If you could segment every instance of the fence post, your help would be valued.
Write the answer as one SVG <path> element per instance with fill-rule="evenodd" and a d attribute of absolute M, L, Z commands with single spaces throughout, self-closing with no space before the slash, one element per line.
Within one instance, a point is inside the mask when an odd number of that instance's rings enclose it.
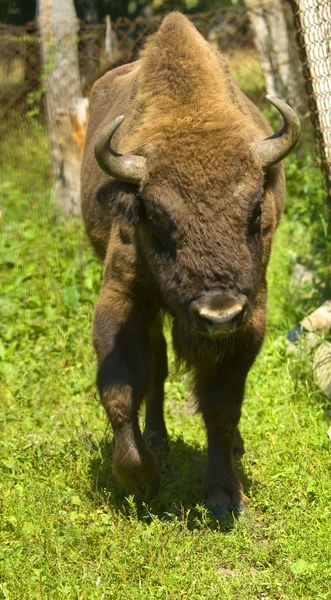
<path fill-rule="evenodd" d="M 77 138 L 75 127 L 79 122 L 77 115 L 82 97 L 78 60 L 77 39 L 78 23 L 73 0 L 40 0 L 39 22 L 43 63 L 47 122 L 51 151 L 53 171 L 56 181 L 54 192 L 54 201 L 70 214 L 80 214 L 80 205 L 79 170 L 81 153 Z M 64 151 L 64 138 L 73 152 Z M 73 142 L 69 144 L 69 137 Z"/>
<path fill-rule="evenodd" d="M 279 0 L 245 0 L 254 36 L 254 40 L 260 57 L 268 94 L 278 97 L 287 102 L 300 113 L 304 112 L 302 101 L 303 96 L 300 81 L 300 59 L 294 55 L 290 37 L 293 32 L 289 31 L 285 16 L 283 3 Z"/>

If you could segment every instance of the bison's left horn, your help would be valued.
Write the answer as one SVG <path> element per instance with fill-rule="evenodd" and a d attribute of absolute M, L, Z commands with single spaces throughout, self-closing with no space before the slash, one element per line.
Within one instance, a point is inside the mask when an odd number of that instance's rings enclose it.
<path fill-rule="evenodd" d="M 300 134 L 300 121 L 294 110 L 287 104 L 278 98 L 269 95 L 265 97 L 281 112 L 284 122 L 281 131 L 266 139 L 257 143 L 253 144 L 254 152 L 258 157 L 263 167 L 271 166 L 279 162 L 289 154 L 297 142 Z"/>
<path fill-rule="evenodd" d="M 104 127 L 98 136 L 94 149 L 96 159 L 100 167 L 108 174 L 117 179 L 130 183 L 139 184 L 146 173 L 146 157 L 135 155 L 122 155 L 114 151 L 111 147 L 111 140 L 113 135 L 125 117 L 123 115 L 118 117 Z"/>

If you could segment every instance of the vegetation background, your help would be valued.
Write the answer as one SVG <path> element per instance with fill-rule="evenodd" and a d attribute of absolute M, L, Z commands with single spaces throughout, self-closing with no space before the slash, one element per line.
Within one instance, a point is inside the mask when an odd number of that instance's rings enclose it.
<path fill-rule="evenodd" d="M 119 17 L 151 16 L 152 13 L 166 13 L 172 10 L 179 10 L 182 12 L 200 12 L 214 8 L 237 4 L 241 0 L 126 0 L 74 0 L 76 10 L 79 18 L 91 23 L 99 23 L 103 21 L 106 15 L 111 15 L 112 20 L 116 20 Z M 0 22 L 22 25 L 35 18 L 39 0 L 4 0 L 0 0 Z"/>
<path fill-rule="evenodd" d="M 235 464 L 249 500 L 247 511 L 236 520 L 218 521 L 200 504 L 206 438 L 200 417 L 194 413 L 188 374 L 176 371 L 170 348 L 171 373 L 166 384 L 166 417 L 171 440 L 169 456 L 163 459 L 161 492 L 150 505 L 138 506 L 118 485 L 111 472 L 111 437 L 107 419 L 97 397 L 95 382 L 95 358 L 91 341 L 92 314 L 101 283 L 101 266 L 92 253 L 79 219 L 69 218 L 51 204 L 52 183 L 47 138 L 44 128 L 35 118 L 19 119 L 9 127 L 3 127 L 0 145 L 0 273 L 2 294 L 0 298 L 0 422 L 3 433 L 0 439 L 1 526 L 0 531 L 0 598 L 12 600 L 102 599 L 131 600 L 156 599 L 331 600 L 331 512 L 330 441 L 327 435 L 331 414 L 330 403 L 314 385 L 310 355 L 302 341 L 291 353 L 285 342 L 287 331 L 330 294 L 330 249 L 322 174 L 316 167 L 313 149 L 304 144 L 286 160 L 287 194 L 285 213 L 275 241 L 269 272 L 269 330 L 264 347 L 249 377 L 241 426 L 247 454 Z M 298 261 L 314 270 L 314 281 L 301 286 L 292 278 L 292 265 Z M 251 79 L 240 59 L 232 65 L 243 88 L 250 91 Z M 0 3 L 0 21 L 5 6 Z M 19 0 L 10 4 L 19 8 Z"/>

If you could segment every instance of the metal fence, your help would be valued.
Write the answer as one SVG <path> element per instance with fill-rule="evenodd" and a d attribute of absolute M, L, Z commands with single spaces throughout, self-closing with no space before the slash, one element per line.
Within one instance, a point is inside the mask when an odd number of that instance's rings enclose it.
<path fill-rule="evenodd" d="M 41 66 L 39 34 L 35 24 L 31 23 L 24 27 L 13 27 L 6 25 L 0 24 L 0 112 L 2 117 L 8 119 L 13 110 L 19 111 L 28 107 L 32 100 L 32 96 L 40 92 L 41 86 Z"/>
<path fill-rule="evenodd" d="M 38 102 L 42 92 L 42 76 L 39 34 L 35 24 L 31 23 L 24 27 L 16 27 L 0 24 L 0 109 L 2 116 L 8 118 L 14 111 L 32 108 Z M 144 18 L 138 17 L 134 20 L 121 18 L 112 23 L 96 25 L 87 25 L 81 22 L 78 44 L 81 80 L 84 94 L 88 94 L 95 80 L 110 68 L 133 60 L 139 51 L 145 37 L 156 30 L 162 17 Z M 224 51 L 237 70 L 245 69 L 249 71 L 250 80 L 247 84 L 248 92 L 256 89 L 258 94 L 262 92 L 264 83 L 258 54 L 254 47 L 252 32 L 250 28 L 247 14 L 244 9 L 232 8 L 226 10 L 221 9 L 202 14 L 189 16 L 205 38 L 216 47 Z M 247 66 L 243 67 L 242 62 L 243 52 L 248 52 Z"/>
<path fill-rule="evenodd" d="M 318 143 L 322 167 L 325 175 L 328 194 L 328 206 L 331 213 L 331 0 L 293 0 L 293 5 L 298 41 L 301 51 L 301 57 L 309 102 L 309 107 Z"/>
<path fill-rule="evenodd" d="M 330 0 L 290 0 L 290 4 L 284 5 L 287 21 L 292 21 L 294 15 L 295 28 L 300 48 L 304 76 L 306 80 L 307 97 L 321 153 L 321 163 L 325 172 L 331 208 L 331 6 Z M 272 9 L 272 0 L 257 0 L 255 7 L 248 1 L 249 9 L 238 5 L 189 16 L 197 28 L 212 45 L 224 53 L 244 92 L 256 103 L 262 104 L 266 93 L 265 72 L 261 65 L 261 59 L 254 42 L 254 33 L 251 25 L 254 9 L 259 17 Z M 34 22 L 22 27 L 12 27 L 0 24 L 0 116 L 8 122 L 17 112 L 42 110 L 43 81 L 40 54 L 40 40 L 38 30 Z M 104 24 L 94 25 L 80 24 L 78 44 L 80 76 L 84 95 L 88 95 L 94 81 L 109 69 L 132 60 L 136 57 L 145 37 L 156 30 L 162 18 L 162 16 L 149 18 L 138 17 L 134 20 L 121 18 L 111 23 L 109 17 Z M 282 66 L 276 62 L 272 67 L 281 71 Z M 271 63 L 278 53 L 271 54 Z M 290 37 L 294 39 L 293 25 Z M 304 81 L 301 72 L 298 76 Z"/>

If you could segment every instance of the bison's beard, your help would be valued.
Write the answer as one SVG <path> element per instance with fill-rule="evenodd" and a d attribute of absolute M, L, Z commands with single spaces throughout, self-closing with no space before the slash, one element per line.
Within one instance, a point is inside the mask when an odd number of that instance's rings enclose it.
<path fill-rule="evenodd" d="M 221 362 L 225 355 L 229 356 L 234 353 L 238 342 L 242 335 L 240 331 L 230 333 L 221 337 L 209 337 L 196 331 L 188 321 L 174 317 L 173 321 L 172 334 L 173 344 L 177 360 L 180 363 L 184 362 L 189 367 L 196 367 L 209 370 Z"/>

